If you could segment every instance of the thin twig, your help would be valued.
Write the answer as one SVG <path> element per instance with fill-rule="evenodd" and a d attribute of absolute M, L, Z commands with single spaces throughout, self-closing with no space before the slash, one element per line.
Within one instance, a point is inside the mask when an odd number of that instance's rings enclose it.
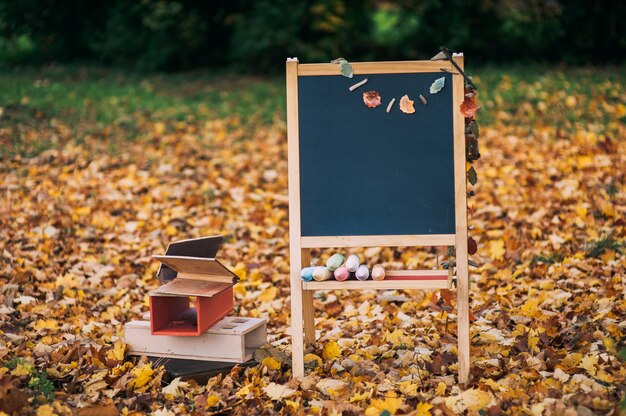
<path fill-rule="evenodd" d="M 359 87 L 367 83 L 368 79 L 367 78 L 355 84 L 350 87 L 349 86 L 349 91 L 353 91 Z"/>
<path fill-rule="evenodd" d="M 446 56 L 446 57 L 459 72 L 464 78 L 466 82 L 469 86 L 475 90 L 478 90 L 473 82 L 459 66 L 454 60 L 448 48 L 444 46 L 441 46 L 440 49 Z"/>

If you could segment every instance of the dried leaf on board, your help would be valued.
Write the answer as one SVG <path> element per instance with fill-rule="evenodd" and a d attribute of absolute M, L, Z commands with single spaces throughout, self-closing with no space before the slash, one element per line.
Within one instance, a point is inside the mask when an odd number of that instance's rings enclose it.
<path fill-rule="evenodd" d="M 409 95 L 404 95 L 401 99 L 399 105 L 401 111 L 407 114 L 410 114 L 415 113 L 414 102 L 415 101 L 410 100 L 408 96 Z"/>
<path fill-rule="evenodd" d="M 380 105 L 381 105 L 381 98 L 379 93 L 375 91 L 369 91 L 363 93 L 363 100 L 366 106 L 370 108 L 374 108 Z"/>
<path fill-rule="evenodd" d="M 437 79 L 431 84 L 430 88 L 430 92 L 431 94 L 435 94 L 437 93 L 444 87 L 445 83 L 445 77 L 442 77 Z"/>

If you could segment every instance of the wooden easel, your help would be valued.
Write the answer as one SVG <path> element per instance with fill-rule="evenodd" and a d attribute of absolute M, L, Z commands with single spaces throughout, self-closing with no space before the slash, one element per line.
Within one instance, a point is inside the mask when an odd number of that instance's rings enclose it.
<path fill-rule="evenodd" d="M 315 248 L 365 247 L 380 246 L 454 246 L 456 250 L 456 275 L 458 334 L 458 378 L 460 383 L 467 383 L 470 366 L 468 252 L 464 119 L 459 109 L 464 97 L 464 85 L 463 78 L 448 61 L 419 61 L 364 63 L 352 63 L 355 75 L 417 73 L 423 72 L 434 73 L 444 71 L 452 73 L 454 156 L 454 201 L 455 234 L 409 235 L 301 236 L 300 155 L 298 96 L 298 78 L 310 76 L 339 75 L 337 64 L 299 64 L 297 58 L 288 58 L 286 64 L 288 144 L 290 262 L 292 353 L 292 376 L 298 378 L 304 377 L 304 339 L 310 343 L 315 341 L 313 294 L 314 290 L 363 289 L 437 289 L 452 288 L 447 270 L 419 270 L 389 271 L 384 281 L 343 281 L 303 282 L 300 275 L 301 268 L 310 266 L 310 249 Z M 454 55 L 455 62 L 463 69 L 463 55 Z"/>

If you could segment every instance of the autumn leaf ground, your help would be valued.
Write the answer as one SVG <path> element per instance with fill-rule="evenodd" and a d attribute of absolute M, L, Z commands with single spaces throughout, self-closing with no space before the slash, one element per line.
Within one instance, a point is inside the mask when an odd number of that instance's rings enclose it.
<path fill-rule="evenodd" d="M 127 412 L 257 414 L 534 414 L 613 414 L 625 396 L 626 275 L 625 270 L 626 68 L 554 69 L 532 66 L 474 69 L 479 89 L 481 135 L 476 196 L 470 202 L 470 233 L 479 245 L 471 272 L 472 370 L 468 386 L 457 385 L 454 298 L 443 292 L 319 292 L 315 297 L 318 343 L 307 351 L 308 376 L 301 382 L 290 381 L 290 364 L 281 351 L 288 349 L 289 313 L 286 133 L 283 80 L 205 74 L 145 75 L 93 68 L 59 68 L 0 72 L 0 201 L 0 411 L 7 413 L 69 414 L 78 409 L 85 414 Z M 157 285 L 151 254 L 162 253 L 168 241 L 217 233 L 227 235 L 222 257 L 243 279 L 235 291 L 236 315 L 268 318 L 269 339 L 276 346 L 257 368 L 237 368 L 202 385 L 182 382 L 163 383 L 163 369 L 125 355 L 123 324 L 147 311 L 147 293 Z M 382 260 L 389 267 L 434 267 L 436 251 L 387 248 L 359 251 L 372 263 Z M 315 252 L 322 261 L 328 252 Z"/>

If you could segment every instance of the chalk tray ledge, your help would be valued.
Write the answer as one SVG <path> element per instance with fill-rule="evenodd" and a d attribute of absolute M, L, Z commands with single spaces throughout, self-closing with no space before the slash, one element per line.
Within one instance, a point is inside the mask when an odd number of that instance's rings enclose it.
<path fill-rule="evenodd" d="M 448 270 L 390 270 L 386 272 L 385 279 L 380 281 L 368 280 L 364 281 L 354 280 L 339 281 L 332 279 L 324 281 L 316 281 L 302 282 L 302 286 L 303 290 L 330 290 L 353 289 L 367 290 L 420 289 L 446 289 L 450 287 L 449 275 Z"/>

